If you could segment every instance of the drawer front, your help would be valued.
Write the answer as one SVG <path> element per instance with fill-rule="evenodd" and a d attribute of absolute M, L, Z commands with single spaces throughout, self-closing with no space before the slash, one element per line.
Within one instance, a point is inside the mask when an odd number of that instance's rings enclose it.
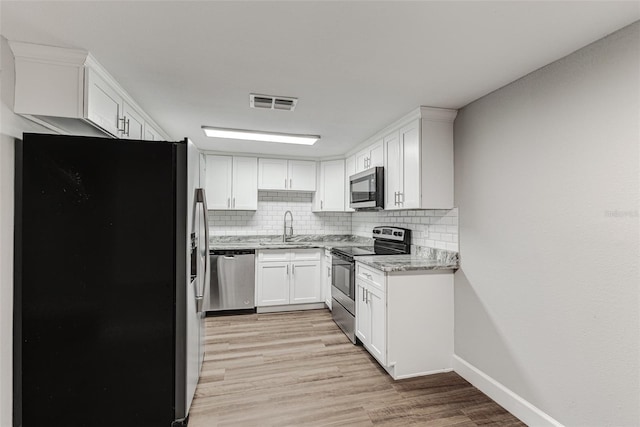
<path fill-rule="evenodd" d="M 287 249 L 271 249 L 267 250 L 262 250 L 258 251 L 258 260 L 261 262 L 276 262 L 289 261 L 291 258 L 290 251 Z"/>
<path fill-rule="evenodd" d="M 385 277 L 384 273 L 378 270 L 371 268 L 360 263 L 356 263 L 356 277 L 360 279 L 366 280 L 367 282 L 385 293 Z"/>
<path fill-rule="evenodd" d="M 295 249 L 290 251 L 291 257 L 291 261 L 300 261 L 321 260 L 321 256 L 322 250 L 317 248 L 311 249 Z"/>

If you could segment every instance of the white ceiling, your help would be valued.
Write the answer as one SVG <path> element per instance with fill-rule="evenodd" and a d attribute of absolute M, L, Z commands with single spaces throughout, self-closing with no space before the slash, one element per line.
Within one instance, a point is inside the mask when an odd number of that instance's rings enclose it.
<path fill-rule="evenodd" d="M 586 2 L 578 1 L 496 2 L 476 1 L 423 2 L 301 1 L 297 2 L 129 1 L 14 2 L 2 0 L 0 33 L 8 39 L 89 50 L 139 103 L 175 140 L 187 136 L 203 149 L 294 156 L 320 157 L 341 155 L 383 127 L 420 105 L 458 108 L 530 72 L 564 56 L 640 18 L 640 2 Z M 322 139 L 312 147 L 258 142 L 208 139 L 201 132 L 201 125 L 322 135 Z M 248 108 L 250 92 L 300 98 L 295 112 L 256 110 Z"/>

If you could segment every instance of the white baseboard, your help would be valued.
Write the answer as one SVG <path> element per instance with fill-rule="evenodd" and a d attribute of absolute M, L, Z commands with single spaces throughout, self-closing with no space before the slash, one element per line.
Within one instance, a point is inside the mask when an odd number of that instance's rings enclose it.
<path fill-rule="evenodd" d="M 512 391 L 460 357 L 454 354 L 453 359 L 453 367 L 454 371 L 470 383 L 495 401 L 504 408 L 529 426 L 545 426 L 562 427 L 562 424 L 557 421 Z"/>
<path fill-rule="evenodd" d="M 301 304 L 283 305 L 273 306 L 257 307 L 256 310 L 257 313 L 268 313 L 283 312 L 304 310 L 325 309 L 325 303 L 323 302 L 321 303 L 309 303 Z"/>

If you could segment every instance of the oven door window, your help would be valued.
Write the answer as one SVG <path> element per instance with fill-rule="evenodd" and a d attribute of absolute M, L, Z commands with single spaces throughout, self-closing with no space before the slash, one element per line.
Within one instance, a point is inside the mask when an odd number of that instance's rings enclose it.
<path fill-rule="evenodd" d="M 355 179 L 350 182 L 351 196 L 351 202 L 353 203 L 373 201 L 375 200 L 375 193 L 376 183 L 375 174 L 371 174 L 361 178 Z"/>
<path fill-rule="evenodd" d="M 354 277 L 354 267 L 353 263 L 342 260 L 334 256 L 332 260 L 332 285 L 352 299 L 355 299 L 355 288 L 353 283 Z"/>

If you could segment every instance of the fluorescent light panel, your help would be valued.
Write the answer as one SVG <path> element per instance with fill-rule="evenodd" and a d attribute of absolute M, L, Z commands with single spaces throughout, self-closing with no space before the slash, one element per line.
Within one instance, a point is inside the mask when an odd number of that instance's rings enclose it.
<path fill-rule="evenodd" d="M 304 135 L 255 131 L 238 129 L 218 128 L 203 126 L 201 126 L 206 136 L 210 137 L 248 140 L 257 141 L 274 142 L 292 144 L 313 145 L 321 137 L 316 135 Z"/>

